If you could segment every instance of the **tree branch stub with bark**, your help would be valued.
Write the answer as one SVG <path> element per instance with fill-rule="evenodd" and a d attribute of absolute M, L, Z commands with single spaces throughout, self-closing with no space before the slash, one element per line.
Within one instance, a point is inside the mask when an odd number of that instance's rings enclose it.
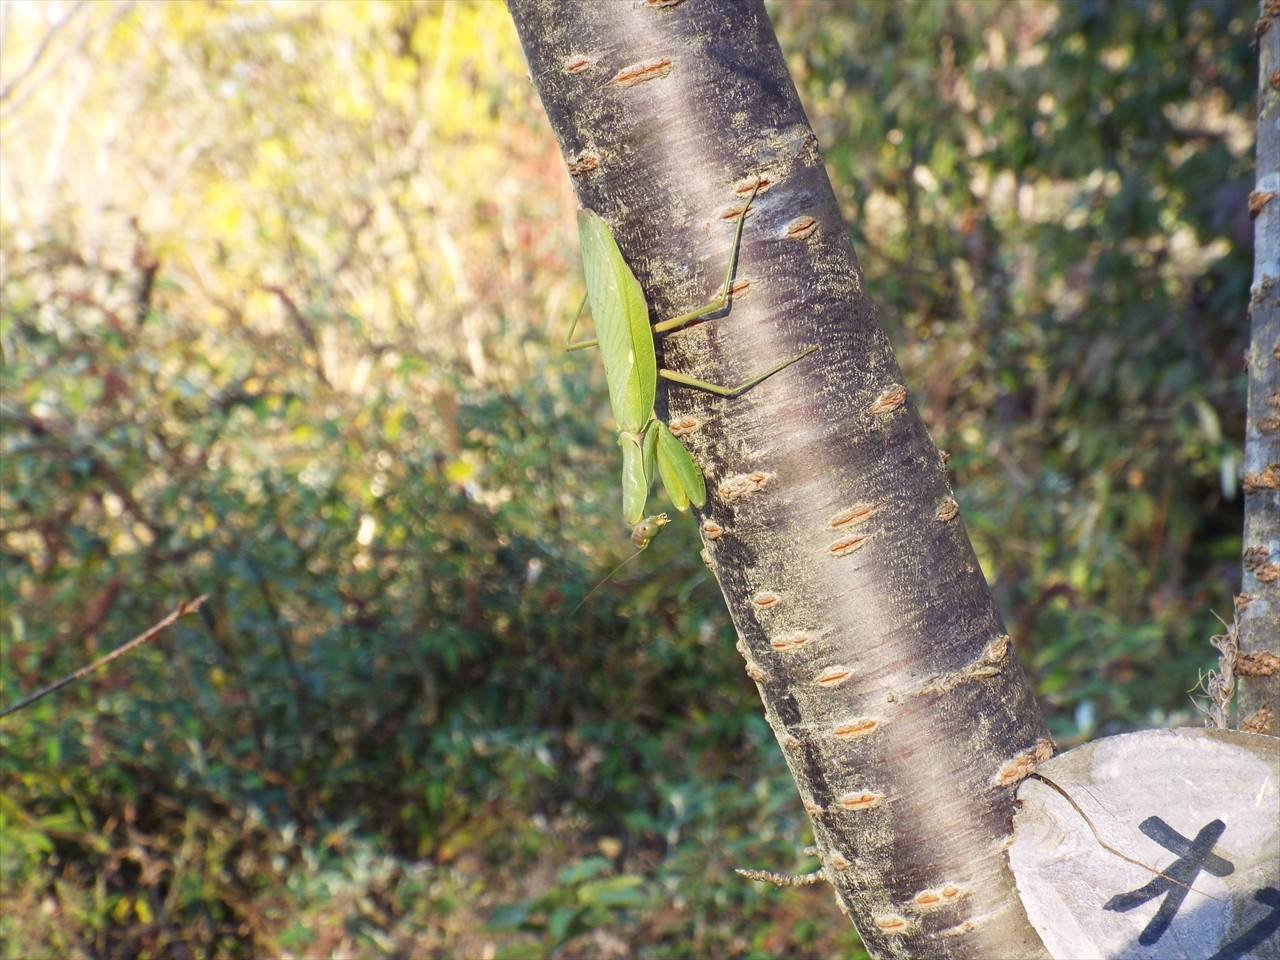
<path fill-rule="evenodd" d="M 1243 730 L 1280 736 L 1280 465 L 1280 203 L 1275 202 L 1280 196 L 1280 22 L 1280 1 L 1262 0 L 1256 31 L 1259 54 L 1259 82 L 1256 186 L 1248 201 L 1255 231 L 1255 265 L 1250 307 L 1252 341 L 1247 355 L 1248 391 L 1243 487 L 1245 505 L 1242 591 L 1236 599 L 1240 656 L 1235 669 L 1239 677 L 1239 721 Z"/>

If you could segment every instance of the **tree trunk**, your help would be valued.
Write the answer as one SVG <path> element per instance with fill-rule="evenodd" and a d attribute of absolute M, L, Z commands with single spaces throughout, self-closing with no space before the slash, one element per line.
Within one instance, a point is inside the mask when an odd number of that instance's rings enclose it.
<path fill-rule="evenodd" d="M 734 384 L 816 343 L 819 351 L 734 400 L 675 386 L 666 395 L 670 417 L 706 473 L 710 498 L 699 518 L 704 545 L 739 634 L 739 646 L 814 826 L 827 878 L 871 951 L 881 956 L 1033 958 L 1046 955 L 1018 900 L 1006 859 L 1016 783 L 1053 749 L 969 543 L 941 458 L 916 412 L 864 284 L 816 143 L 760 0 L 605 2 L 594 0 L 509 0 L 533 78 L 563 151 L 581 203 L 609 221 L 659 320 L 689 309 L 715 296 L 744 197 L 761 184 L 746 225 L 730 312 L 663 338 L 659 364 L 715 383 Z"/>
<path fill-rule="evenodd" d="M 1280 736 L 1280 559 L 1280 201 L 1280 134 L 1280 23 L 1274 22 L 1280 13 L 1278 0 L 1261 0 L 1259 25 L 1259 87 L 1256 188 L 1250 197 L 1250 212 L 1255 218 L 1255 270 L 1251 298 L 1251 346 L 1247 356 L 1248 388 L 1244 477 L 1244 568 L 1241 594 L 1237 598 L 1240 653 L 1236 669 L 1240 679 L 1239 716 L 1242 729 Z"/>

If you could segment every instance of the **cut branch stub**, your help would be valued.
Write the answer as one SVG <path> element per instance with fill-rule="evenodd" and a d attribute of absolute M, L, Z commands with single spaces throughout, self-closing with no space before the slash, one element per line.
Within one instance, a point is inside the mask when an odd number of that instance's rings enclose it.
<path fill-rule="evenodd" d="M 1126 734 L 1095 741 L 1044 762 L 1022 783 L 1009 857 L 1024 907 L 1055 958 L 1114 957 L 1155 960 L 1171 957 L 1259 958 L 1280 956 L 1280 739 L 1219 730 L 1177 729 Z"/>

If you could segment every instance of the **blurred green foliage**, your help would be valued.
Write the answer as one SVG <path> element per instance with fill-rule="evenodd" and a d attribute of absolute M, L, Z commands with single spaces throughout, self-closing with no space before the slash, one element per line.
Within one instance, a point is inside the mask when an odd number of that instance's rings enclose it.
<path fill-rule="evenodd" d="M 560 333 L 580 295 L 569 184 L 499 3 L 185 3 L 79 7 L 0 108 L 5 155 L 0 176 L 0 372 L 3 697 L 8 703 L 155 622 L 180 599 L 210 593 L 206 607 L 115 668 L 0 724 L 0 942 L 5 956 L 860 956 L 857 939 L 823 890 L 762 890 L 733 876 L 734 866 L 804 870 L 805 818 L 733 647 L 731 627 L 686 526 L 668 533 L 571 619 L 565 614 L 628 550 L 616 523 L 616 461 L 600 371 L 559 351 Z M 821 142 L 872 290 L 934 437 L 947 451 L 970 531 L 1056 735 L 1071 739 L 1194 717 L 1186 692 L 1210 661 L 1214 611 L 1228 617 L 1239 554 L 1239 461 L 1254 77 L 1247 4 L 778 3 L 770 10 Z M 6 7 L 4 84 L 41 43 L 50 5 Z"/>

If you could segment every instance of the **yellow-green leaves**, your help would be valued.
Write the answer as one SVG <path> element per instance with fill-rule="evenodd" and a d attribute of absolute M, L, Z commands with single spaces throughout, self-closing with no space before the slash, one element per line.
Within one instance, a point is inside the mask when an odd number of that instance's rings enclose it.
<path fill-rule="evenodd" d="M 580 210 L 578 217 L 581 250 L 589 301 L 604 364 L 614 418 L 620 431 L 638 435 L 652 413 L 656 395 L 657 364 L 652 333 L 649 326 L 647 306 L 640 285 L 624 260 L 608 226 L 599 216 L 588 210 Z"/>
<path fill-rule="evenodd" d="M 658 471 L 668 495 L 676 509 L 683 511 L 688 509 L 690 503 L 701 508 L 706 500 L 705 483 L 701 470 L 686 449 L 665 424 L 657 422 L 653 431 L 657 433 L 657 459 Z"/>

